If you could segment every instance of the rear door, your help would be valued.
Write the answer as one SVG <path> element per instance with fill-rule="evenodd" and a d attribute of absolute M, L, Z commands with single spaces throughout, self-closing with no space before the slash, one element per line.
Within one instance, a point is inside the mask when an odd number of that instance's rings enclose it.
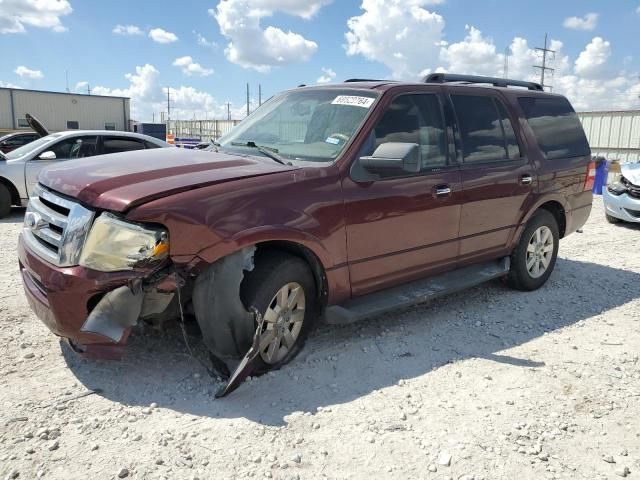
<path fill-rule="evenodd" d="M 496 257 L 507 253 L 511 239 L 523 215 L 526 204 L 532 200 L 537 182 L 532 164 L 526 156 L 514 128 L 518 121 L 508 111 L 501 96 L 492 90 L 481 90 L 477 93 L 465 89 L 452 87 L 450 91 L 450 99 L 457 121 L 458 143 L 462 166 L 462 203 L 460 223 L 460 265 L 467 264 Z"/>
<path fill-rule="evenodd" d="M 369 155 L 381 144 L 391 142 L 414 143 L 419 145 L 421 153 L 421 171 L 416 174 L 404 174 L 400 176 L 373 177 L 361 168 L 356 157 L 349 175 L 343 182 L 345 205 L 348 255 L 352 294 L 356 296 L 381 289 L 434 273 L 455 268 L 458 248 L 457 244 L 459 223 L 461 186 L 459 168 L 449 153 L 449 138 L 443 116 L 440 87 L 425 87 L 424 91 L 402 93 L 395 96 L 385 108 L 357 157 Z"/>
<path fill-rule="evenodd" d="M 95 156 L 97 147 L 97 136 L 91 135 L 85 135 L 83 136 L 76 136 L 69 138 L 65 138 L 41 151 L 33 158 L 25 162 L 25 185 L 29 196 L 37 183 L 39 172 L 47 166 L 65 160 L 82 158 Z M 43 159 L 39 157 L 46 152 L 53 152 L 55 159 Z"/>

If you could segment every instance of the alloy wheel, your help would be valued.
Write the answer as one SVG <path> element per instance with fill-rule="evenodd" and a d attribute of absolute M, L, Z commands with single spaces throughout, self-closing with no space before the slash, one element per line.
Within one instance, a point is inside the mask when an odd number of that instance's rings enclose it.
<path fill-rule="evenodd" d="M 530 276 L 533 278 L 538 278 L 545 274 L 551 262 L 554 251 L 554 241 L 553 234 L 550 228 L 546 226 L 542 226 L 534 231 L 528 243 L 526 253 L 526 266 Z"/>

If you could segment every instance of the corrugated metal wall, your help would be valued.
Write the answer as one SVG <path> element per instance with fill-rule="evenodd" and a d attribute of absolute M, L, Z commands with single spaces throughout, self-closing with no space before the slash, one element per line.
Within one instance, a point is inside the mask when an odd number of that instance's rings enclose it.
<path fill-rule="evenodd" d="M 67 130 L 67 121 L 73 121 L 78 122 L 78 129 L 89 129 L 104 130 L 106 123 L 115 124 L 115 130 L 129 130 L 130 117 L 129 104 L 129 99 L 125 98 L 38 91 L 0 88 L 0 129 L 5 130 L 19 128 L 19 120 L 25 118 L 25 113 L 29 113 L 35 116 L 48 130 L 53 131 Z M 13 107 L 11 103 L 11 96 L 13 96 Z M 10 115 L 13 110 L 14 118 Z"/>
<path fill-rule="evenodd" d="M 594 112 L 584 112 L 578 114 L 586 133 L 594 155 L 601 156 L 611 160 L 618 160 L 622 162 L 640 162 L 640 110 L 632 110 L 628 111 Z"/>

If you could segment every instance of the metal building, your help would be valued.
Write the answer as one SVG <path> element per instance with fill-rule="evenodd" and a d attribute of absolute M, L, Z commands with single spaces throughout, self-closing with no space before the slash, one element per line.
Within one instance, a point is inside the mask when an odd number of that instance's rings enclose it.
<path fill-rule="evenodd" d="M 604 157 L 610 160 L 617 160 L 623 163 L 630 162 L 640 162 L 640 110 L 623 111 L 582 112 L 578 114 L 584 128 L 594 156 Z"/>
<path fill-rule="evenodd" d="M 26 112 L 33 115 L 51 132 L 73 129 L 130 130 L 130 98 L 92 95 L 7 88 L 0 88 L 0 133 L 29 128 L 25 116 Z"/>

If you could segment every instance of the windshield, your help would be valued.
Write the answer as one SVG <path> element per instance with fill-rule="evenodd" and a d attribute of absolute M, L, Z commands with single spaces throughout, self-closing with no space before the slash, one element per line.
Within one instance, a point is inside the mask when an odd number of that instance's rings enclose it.
<path fill-rule="evenodd" d="M 377 92 L 369 90 L 341 89 L 306 89 L 302 88 L 275 96 L 217 142 L 220 150 L 254 154 L 259 151 L 256 147 L 266 147 L 283 159 L 323 162 L 330 162 L 336 159 L 363 122 L 378 96 Z"/>
<path fill-rule="evenodd" d="M 4 155 L 7 159 L 12 160 L 17 159 L 41 147 L 51 141 L 61 136 L 58 134 L 52 134 L 38 139 L 33 141 L 14 150 Z"/>

